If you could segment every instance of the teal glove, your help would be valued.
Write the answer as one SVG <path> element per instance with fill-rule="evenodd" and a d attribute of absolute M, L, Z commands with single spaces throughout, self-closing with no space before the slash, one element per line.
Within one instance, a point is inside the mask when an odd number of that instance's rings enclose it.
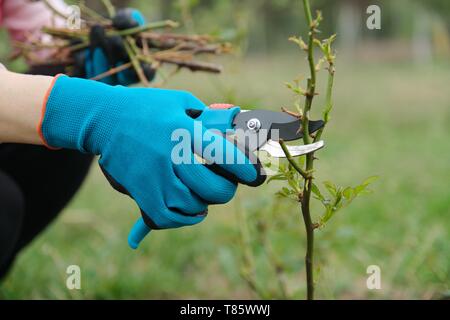
<path fill-rule="evenodd" d="M 107 178 L 116 189 L 131 196 L 136 202 L 141 210 L 143 222 L 151 229 L 165 229 L 197 224 L 205 218 L 209 204 L 222 204 L 231 200 L 236 190 L 236 181 L 251 185 L 259 178 L 257 166 L 248 161 L 238 164 L 226 164 L 226 159 L 247 158 L 241 151 L 221 135 L 209 131 L 197 121 L 188 115 L 187 109 L 204 110 L 205 105 L 191 94 L 186 92 L 158 89 L 114 87 L 97 82 L 64 76 L 58 76 L 55 81 L 45 104 L 45 111 L 40 127 L 42 140 L 50 147 L 76 149 L 84 152 L 100 155 L 99 163 Z M 172 139 L 172 135 L 176 129 L 185 129 L 190 135 L 189 148 L 187 157 L 192 160 L 191 164 L 186 163 L 176 164 L 172 161 L 172 152 L 179 142 Z M 215 163 L 222 175 L 218 175 L 202 164 L 195 160 L 194 153 L 201 154 L 204 159 Z M 220 147 L 210 156 L 203 152 L 213 145 Z M 212 135 L 212 139 L 204 138 L 206 133 Z M 200 127 L 201 135 L 194 133 Z"/>
<path fill-rule="evenodd" d="M 75 54 L 75 67 L 74 76 L 90 79 L 106 72 L 112 68 L 118 67 L 130 61 L 120 36 L 107 36 L 103 26 L 96 25 L 92 27 L 89 37 L 90 43 L 90 48 L 82 51 Z M 113 27 L 118 30 L 122 30 L 144 25 L 145 23 L 145 18 L 138 10 L 129 8 L 119 10 L 113 20 Z M 139 78 L 133 68 L 129 68 L 116 74 L 99 79 L 101 82 L 113 85 L 129 85 L 139 82 Z M 154 79 L 156 72 L 148 63 L 141 63 L 142 70 L 149 81 Z"/>

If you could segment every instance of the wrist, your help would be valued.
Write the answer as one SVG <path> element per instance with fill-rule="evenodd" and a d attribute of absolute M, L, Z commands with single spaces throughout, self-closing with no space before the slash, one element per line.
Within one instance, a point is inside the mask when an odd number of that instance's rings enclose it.
<path fill-rule="evenodd" d="M 0 77 L 2 80 L 0 84 L 0 141 L 10 143 L 43 144 L 36 129 L 40 120 L 42 103 L 45 94 L 53 78 L 44 76 L 24 75 L 0 69 Z"/>

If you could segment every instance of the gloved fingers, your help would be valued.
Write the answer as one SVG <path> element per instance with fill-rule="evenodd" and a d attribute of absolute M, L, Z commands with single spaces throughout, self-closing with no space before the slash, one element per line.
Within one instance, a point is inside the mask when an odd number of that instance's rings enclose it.
<path fill-rule="evenodd" d="M 83 50 L 84 60 L 83 59 L 84 66 L 85 72 L 84 72 L 87 79 L 93 78 L 95 76 L 94 73 L 95 72 L 94 69 L 93 62 L 90 56 L 90 54 L 91 54 L 89 50 L 85 50 L 84 52 Z"/>
<path fill-rule="evenodd" d="M 164 217 L 160 223 L 158 221 L 160 217 L 153 221 L 158 225 L 159 228 L 164 229 L 174 228 L 194 225 L 200 223 L 205 219 L 207 215 L 207 211 L 197 215 L 191 215 L 191 216 L 183 214 L 174 209 L 166 208 L 163 213 Z"/>
<path fill-rule="evenodd" d="M 143 25 L 147 22 L 145 18 L 139 10 L 132 8 L 124 8 L 118 10 L 115 17 L 113 19 L 113 25 L 116 29 L 123 30 Z"/>
<path fill-rule="evenodd" d="M 125 70 L 118 73 L 117 74 L 117 82 L 121 85 L 126 86 L 137 82 L 138 80 L 138 78 L 134 70 L 135 69 L 129 68 Z M 118 63 L 117 66 L 118 67 L 124 64 L 125 63 Z"/>
<path fill-rule="evenodd" d="M 86 69 L 91 71 L 86 73 L 90 79 L 101 74 L 109 70 L 111 67 L 104 52 L 101 48 L 95 48 L 90 54 L 92 55 L 92 59 L 88 59 L 86 62 Z M 109 76 L 102 79 L 103 83 L 111 84 L 115 82 L 112 76 Z"/>
<path fill-rule="evenodd" d="M 207 214 L 207 210 L 204 211 L 195 215 L 187 215 L 181 212 L 175 208 L 169 208 L 165 207 L 154 211 L 145 211 L 141 210 L 142 217 L 145 224 L 148 228 L 142 228 L 142 225 L 139 229 L 144 229 L 143 236 L 150 231 L 147 229 L 170 229 L 177 228 L 194 225 L 200 223 L 206 218 Z"/>
<path fill-rule="evenodd" d="M 193 148 L 194 152 L 206 161 L 208 168 L 224 177 L 230 181 L 245 184 L 251 186 L 259 186 L 264 182 L 265 177 L 262 173 L 262 167 L 257 158 L 252 154 L 240 148 L 234 143 L 228 140 L 221 134 L 205 128 L 197 121 L 196 120 L 191 133 L 193 139 Z"/>
<path fill-rule="evenodd" d="M 178 178 L 174 171 L 174 176 L 171 180 L 172 182 L 170 188 L 166 189 L 165 199 L 165 204 L 168 208 L 181 214 L 188 215 L 196 215 L 201 214 L 207 210 L 207 204 L 194 193 Z"/>
<path fill-rule="evenodd" d="M 174 164 L 174 169 L 177 175 L 186 186 L 202 199 L 203 199 L 210 204 L 223 204 L 229 202 L 234 196 L 238 185 L 214 173 L 196 159 L 193 153 L 191 153 L 189 162 L 187 163 Z"/>
<path fill-rule="evenodd" d="M 132 8 L 131 11 L 132 11 L 131 14 L 132 19 L 140 26 L 144 25 L 146 23 L 146 19 L 145 18 L 139 10 L 135 9 Z"/>
<path fill-rule="evenodd" d="M 203 110 L 207 107 L 206 104 L 192 94 L 192 93 L 184 91 L 178 91 L 178 93 L 183 95 L 184 104 L 183 104 L 186 110 L 192 109 L 199 110 Z M 185 115 L 190 118 L 187 114 Z"/>

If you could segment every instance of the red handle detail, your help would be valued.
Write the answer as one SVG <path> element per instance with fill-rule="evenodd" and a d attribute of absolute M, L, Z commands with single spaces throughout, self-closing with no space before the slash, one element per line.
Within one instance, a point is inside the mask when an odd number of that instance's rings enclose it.
<path fill-rule="evenodd" d="M 222 110 L 224 110 L 230 109 L 236 106 L 232 104 L 218 103 L 216 104 L 212 104 L 208 107 L 211 109 Z"/>

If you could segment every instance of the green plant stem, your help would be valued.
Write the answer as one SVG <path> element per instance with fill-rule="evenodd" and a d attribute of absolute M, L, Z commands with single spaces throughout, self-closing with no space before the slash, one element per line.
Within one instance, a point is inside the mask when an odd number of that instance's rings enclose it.
<path fill-rule="evenodd" d="M 310 179 L 305 180 L 305 185 L 301 205 L 301 209 L 303 217 L 306 230 L 307 242 L 307 249 L 305 257 L 306 272 L 307 280 L 307 300 L 314 300 L 314 268 L 313 270 L 314 262 L 314 232 L 315 228 L 311 218 L 310 207 L 311 192 L 311 188 L 312 180 Z"/>
<path fill-rule="evenodd" d="M 294 159 L 290 153 L 287 147 L 285 142 L 281 139 L 280 138 L 279 142 L 285 154 L 287 159 L 291 165 L 304 179 L 308 179 L 309 176 L 308 173 L 303 170 L 300 166 Z"/>
<path fill-rule="evenodd" d="M 108 13 L 109 18 L 111 18 L 111 19 L 116 15 L 116 11 L 114 6 L 112 4 L 110 0 L 101 0 L 104 6 Z"/>
<path fill-rule="evenodd" d="M 86 41 L 73 45 L 67 47 L 68 50 L 73 52 L 88 48 L 89 46 L 89 42 Z"/>
<path fill-rule="evenodd" d="M 334 83 L 335 70 L 334 63 L 335 62 L 329 61 L 328 72 L 328 76 L 326 94 L 326 103 L 323 118 L 325 124 L 324 125 L 317 133 L 314 139 L 314 142 L 318 142 L 321 138 L 324 130 L 329 121 L 329 115 L 333 108 L 332 95 Z"/>
<path fill-rule="evenodd" d="M 316 86 L 316 70 L 314 58 L 314 42 L 315 26 L 313 23 L 309 0 L 303 0 L 303 3 L 305 14 L 309 28 L 308 43 L 308 51 L 307 49 L 309 67 L 310 71 L 310 77 L 308 80 L 308 85 L 306 94 L 305 108 L 304 106 L 302 121 L 303 135 L 303 139 L 305 144 L 310 144 L 309 125 L 309 114 L 315 94 Z"/>
<path fill-rule="evenodd" d="M 137 54 L 133 49 L 134 44 L 134 40 L 130 37 L 126 37 L 126 41 L 123 42 L 125 50 L 126 50 L 134 69 L 135 69 L 137 75 L 140 80 L 144 86 L 150 86 L 148 79 L 147 79 L 138 59 L 137 58 Z"/>
<path fill-rule="evenodd" d="M 166 20 L 145 24 L 145 25 L 118 31 L 112 30 L 107 31 L 107 36 L 120 36 L 124 37 L 126 36 L 130 36 L 150 30 L 164 28 L 168 27 L 173 28 L 178 26 L 178 23 L 170 20 Z M 49 27 L 43 27 L 42 30 L 46 33 L 55 36 L 66 38 L 82 38 L 87 39 L 89 35 L 88 30 L 74 30 L 57 28 Z"/>
<path fill-rule="evenodd" d="M 67 29 L 63 29 L 50 27 L 43 27 L 41 31 L 50 35 L 68 39 L 75 38 L 79 38 L 87 41 L 88 37 L 89 36 L 88 31 L 79 31 Z"/>
<path fill-rule="evenodd" d="M 110 31 L 107 35 L 111 35 L 128 36 L 133 35 L 150 30 L 165 28 L 176 28 L 180 25 L 176 22 L 171 20 L 163 20 L 165 21 L 161 21 L 149 23 L 144 25 L 119 31 Z"/>
<path fill-rule="evenodd" d="M 307 300 L 314 300 L 314 226 L 311 217 L 310 206 L 312 179 L 311 174 L 307 177 L 304 177 L 304 183 L 303 194 L 301 198 L 301 210 L 306 230 L 307 242 L 307 249 L 305 257 L 305 261 L 307 282 Z M 308 60 L 310 72 L 310 77 L 308 80 L 308 85 L 306 95 L 306 99 L 302 118 L 303 138 L 304 144 L 309 144 L 311 141 L 309 133 L 309 115 L 316 92 L 316 70 L 314 58 L 314 37 L 316 25 L 313 21 L 310 7 L 309 0 L 303 0 L 303 5 L 305 14 L 309 28 L 308 43 Z M 310 173 L 313 169 L 314 157 L 314 153 L 306 155 L 306 171 Z"/>

